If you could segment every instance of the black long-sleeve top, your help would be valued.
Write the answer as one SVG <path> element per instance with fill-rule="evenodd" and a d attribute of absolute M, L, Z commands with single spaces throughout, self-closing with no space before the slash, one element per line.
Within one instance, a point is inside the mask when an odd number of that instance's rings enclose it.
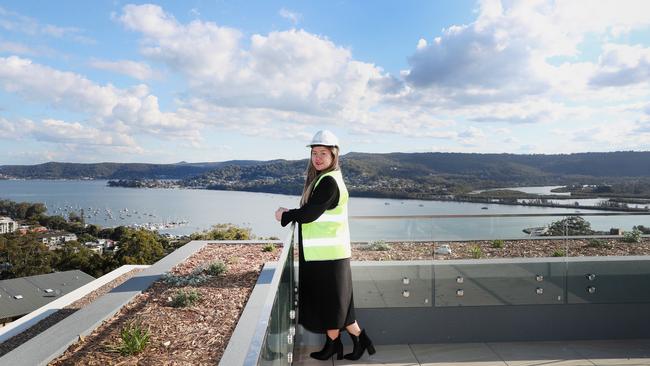
<path fill-rule="evenodd" d="M 281 223 L 283 227 L 294 221 L 300 224 L 313 222 L 321 216 L 326 210 L 335 208 L 338 203 L 340 193 L 336 182 L 334 178 L 326 175 L 314 189 L 307 203 L 302 207 L 284 212 L 282 216 Z"/>

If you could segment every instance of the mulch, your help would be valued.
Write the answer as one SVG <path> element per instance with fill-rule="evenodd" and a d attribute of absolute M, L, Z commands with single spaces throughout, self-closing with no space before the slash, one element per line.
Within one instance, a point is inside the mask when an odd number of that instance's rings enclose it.
<path fill-rule="evenodd" d="M 626 243 L 619 239 L 602 239 L 603 246 L 599 247 L 590 247 L 588 239 L 574 239 L 562 240 L 548 238 L 550 239 L 520 240 L 504 240 L 502 248 L 494 248 L 492 240 L 474 241 L 459 241 L 421 242 L 416 243 L 404 242 L 389 242 L 390 250 L 385 251 L 367 250 L 364 244 L 352 245 L 352 259 L 360 261 L 374 261 L 427 260 L 474 259 L 472 248 L 479 247 L 481 255 L 479 259 L 502 258 L 553 257 L 555 253 L 560 251 L 569 257 L 650 255 L 650 238 L 643 238 L 640 243 Z M 451 254 L 434 254 L 434 249 L 446 244 L 451 248 Z"/>
<path fill-rule="evenodd" d="M 122 308 L 112 317 L 86 337 L 68 348 L 64 354 L 50 363 L 50 365 L 216 365 L 221 357 L 265 262 L 276 261 L 282 248 L 278 248 L 273 252 L 262 251 L 264 244 L 210 244 L 171 270 L 174 275 L 189 275 L 195 268 L 217 261 L 223 261 L 229 268 L 224 274 L 211 278 L 201 285 L 177 287 L 157 281 L 148 289 Z M 140 353 L 124 357 L 113 349 L 121 343 L 120 332 L 122 328 L 134 321 L 150 331 L 149 345 Z M 194 306 L 183 308 L 171 307 L 170 299 L 180 290 L 194 290 L 200 293 L 200 299 Z"/>

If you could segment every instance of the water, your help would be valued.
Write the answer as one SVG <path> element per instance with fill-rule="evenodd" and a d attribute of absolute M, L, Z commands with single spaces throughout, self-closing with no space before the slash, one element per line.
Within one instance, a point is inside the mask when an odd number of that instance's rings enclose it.
<path fill-rule="evenodd" d="M 160 231 L 175 234 L 186 234 L 207 229 L 217 223 L 229 223 L 251 227 L 257 236 L 274 236 L 285 238 L 287 231 L 273 218 L 276 207 L 296 208 L 300 197 L 285 195 L 228 191 L 170 189 L 109 188 L 104 181 L 0 180 L 0 198 L 16 201 L 43 202 L 48 206 L 48 214 L 67 214 L 63 209 L 67 207 L 78 212 L 82 207 L 86 215 L 92 215 L 85 221 L 104 227 L 153 222 L 189 221 L 188 224 Z M 383 220 L 351 219 L 351 232 L 353 240 L 389 239 L 438 240 L 463 239 L 514 238 L 527 236 L 521 230 L 527 227 L 543 226 L 562 217 L 527 217 L 523 218 L 488 218 Z M 379 215 L 383 216 L 455 214 L 550 213 L 571 214 L 577 210 L 568 209 L 457 202 L 363 198 L 351 197 L 349 207 L 351 216 Z M 634 225 L 650 226 L 650 216 L 587 217 L 595 230 L 608 230 L 612 227 L 618 227 L 628 230 Z M 112 213 L 112 219 L 105 214 L 107 209 Z"/>
<path fill-rule="evenodd" d="M 552 192 L 552 189 L 564 187 L 562 186 L 530 186 L 528 187 L 510 187 L 498 188 L 483 190 L 478 190 L 470 192 L 470 194 L 483 192 L 487 191 L 498 190 L 513 190 L 525 193 L 543 195 L 566 195 L 568 196 L 572 193 L 568 192 Z"/>

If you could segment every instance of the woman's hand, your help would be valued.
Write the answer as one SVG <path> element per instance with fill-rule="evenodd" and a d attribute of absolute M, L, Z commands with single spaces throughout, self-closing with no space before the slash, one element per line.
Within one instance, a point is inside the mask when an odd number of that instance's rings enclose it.
<path fill-rule="evenodd" d="M 287 211 L 288 211 L 288 209 L 283 207 L 279 207 L 275 212 L 275 217 L 277 221 L 281 221 L 282 219 L 282 214 Z"/>

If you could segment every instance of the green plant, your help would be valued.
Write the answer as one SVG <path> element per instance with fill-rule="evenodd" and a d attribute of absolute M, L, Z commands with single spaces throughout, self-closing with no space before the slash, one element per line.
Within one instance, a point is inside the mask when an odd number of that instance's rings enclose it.
<path fill-rule="evenodd" d="M 588 247 L 597 248 L 611 248 L 611 245 L 606 241 L 601 239 L 593 238 L 591 240 L 590 238 L 587 244 Z"/>
<path fill-rule="evenodd" d="M 569 216 L 569 217 L 556 221 L 549 225 L 547 235 L 557 236 L 572 235 L 592 235 L 593 231 L 591 228 L 590 223 L 583 218 L 579 216 Z"/>
<path fill-rule="evenodd" d="M 378 240 L 376 241 L 372 241 L 367 244 L 363 249 L 365 250 L 374 251 L 387 251 L 391 250 L 391 246 L 389 244 L 382 240 Z"/>
<path fill-rule="evenodd" d="M 276 248 L 274 244 L 272 243 L 265 245 L 262 249 L 263 252 L 275 252 Z"/>
<path fill-rule="evenodd" d="M 559 250 L 555 250 L 552 255 L 554 257 L 565 257 L 566 255 L 565 251 L 563 250 L 557 249 Z"/>
<path fill-rule="evenodd" d="M 227 269 L 227 265 L 224 262 L 220 261 L 216 261 L 211 263 L 210 263 L 205 270 L 205 272 L 212 276 L 217 276 L 222 274 L 226 272 L 228 268 Z"/>
<path fill-rule="evenodd" d="M 469 249 L 472 258 L 477 259 L 481 258 L 483 255 L 481 248 L 478 246 L 474 246 Z"/>
<path fill-rule="evenodd" d="M 641 231 L 637 229 L 635 229 L 629 232 L 625 232 L 622 240 L 627 243 L 639 243 L 641 240 Z"/>
<path fill-rule="evenodd" d="M 148 344 L 151 335 L 149 329 L 144 329 L 140 323 L 130 323 L 124 326 L 120 332 L 121 344 L 118 346 L 112 348 L 123 355 L 132 355 L 141 352 Z"/>
<path fill-rule="evenodd" d="M 178 290 L 172 300 L 171 305 L 174 307 L 185 307 L 192 306 L 199 300 L 201 296 L 196 290 L 191 290 L 187 291 Z"/>
<path fill-rule="evenodd" d="M 251 228 L 245 227 L 240 227 L 230 223 L 222 224 L 213 225 L 211 229 L 200 233 L 195 233 L 191 235 L 191 240 L 249 240 L 254 238 Z"/>
<path fill-rule="evenodd" d="M 492 248 L 502 248 L 504 247 L 504 243 L 503 240 L 497 239 L 498 240 L 493 240 L 491 244 Z"/>
<path fill-rule="evenodd" d="M 165 273 L 161 278 L 164 283 L 174 286 L 187 286 L 189 285 L 194 286 L 199 285 L 207 281 L 211 277 L 205 274 L 204 275 L 202 267 L 197 269 L 201 271 L 194 270 L 191 274 L 187 275 L 176 275 Z"/>

